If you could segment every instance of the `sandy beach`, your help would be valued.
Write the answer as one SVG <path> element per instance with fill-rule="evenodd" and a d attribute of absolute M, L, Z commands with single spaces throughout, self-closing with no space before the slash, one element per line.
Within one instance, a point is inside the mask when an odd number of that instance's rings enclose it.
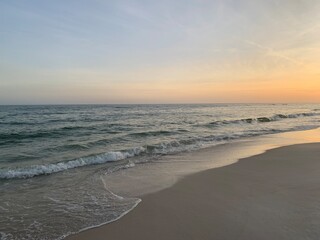
<path fill-rule="evenodd" d="M 182 240 L 195 239 L 269 239 L 320 239 L 320 158 L 320 143 L 294 145 L 270 150 L 265 153 L 241 160 L 237 163 L 220 168 L 212 169 L 191 175 L 184 178 L 173 186 L 158 192 L 142 196 L 142 202 L 132 211 L 118 221 L 96 228 L 85 231 L 67 238 L 68 240 L 107 239 L 119 240 L 128 239 Z"/>

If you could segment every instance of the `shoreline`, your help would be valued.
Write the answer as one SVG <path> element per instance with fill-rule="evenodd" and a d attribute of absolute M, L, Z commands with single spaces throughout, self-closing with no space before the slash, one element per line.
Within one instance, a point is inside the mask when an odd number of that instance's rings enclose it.
<path fill-rule="evenodd" d="M 136 197 L 140 198 L 151 193 L 157 192 L 167 188 L 171 187 L 180 180 L 190 175 L 210 169 L 218 168 L 230 165 L 238 162 L 239 160 L 261 154 L 269 150 L 281 147 L 299 144 L 320 142 L 320 128 L 301 130 L 250 137 L 237 140 L 217 145 L 188 152 L 184 152 L 172 155 L 165 155 L 155 161 L 151 161 L 144 164 L 139 164 L 132 168 L 128 168 L 124 170 L 105 175 L 103 178 L 107 185 L 108 190 L 120 196 L 129 197 Z"/>
<path fill-rule="evenodd" d="M 220 239 L 236 239 L 228 235 L 230 232 L 238 232 L 238 227 L 244 227 L 238 223 L 242 221 L 240 208 L 249 208 L 241 198 L 225 192 L 223 181 L 226 181 L 222 173 L 240 172 L 240 177 L 231 177 L 228 183 L 230 187 L 235 183 L 239 184 L 247 171 L 249 166 L 256 170 L 262 167 L 262 159 L 275 157 L 274 153 L 280 153 L 286 158 L 277 176 L 271 176 L 271 179 L 277 177 L 281 179 L 281 174 L 288 177 L 292 176 L 287 171 L 288 166 L 294 161 L 296 165 L 300 163 L 297 157 L 290 152 L 299 150 L 305 152 L 303 154 L 308 159 L 309 165 L 318 164 L 314 159 L 320 151 L 320 143 L 310 143 L 276 148 L 248 158 L 242 159 L 234 164 L 228 165 L 223 167 L 206 170 L 184 177 L 172 186 L 163 190 L 153 193 L 142 195 L 142 202 L 135 208 L 122 218 L 114 222 L 98 227 L 87 230 L 81 232 L 67 237 L 68 240 L 79 239 L 79 240 L 92 238 L 97 239 L 129 239 L 133 235 L 137 238 L 146 239 L 150 238 L 157 239 L 209 239 L 213 237 Z M 272 236 L 268 234 L 268 238 L 279 239 L 291 239 L 295 239 L 292 234 L 283 235 L 283 231 L 279 230 Z M 220 189 L 220 195 L 209 190 L 205 183 L 210 180 L 215 189 Z M 271 217 L 271 222 L 266 220 L 265 214 L 257 214 L 269 224 L 268 228 L 272 229 L 272 221 L 278 220 Z M 273 159 L 267 162 L 269 168 L 275 167 L 277 162 Z M 262 189 L 269 189 L 270 186 L 262 184 L 262 188 L 256 190 L 262 194 L 266 194 Z M 210 201 L 201 198 L 195 199 L 194 194 L 202 196 L 205 192 Z M 246 198 L 245 194 L 249 189 L 245 188 L 236 194 Z M 299 181 L 292 179 L 293 183 L 285 182 L 287 184 L 300 184 L 305 183 L 302 178 Z M 234 208 L 234 217 L 238 218 L 238 222 L 231 217 L 229 208 Z M 256 182 L 258 175 L 252 175 L 251 181 Z M 234 205 L 222 206 L 229 201 L 233 201 Z M 223 231 L 218 230 L 230 225 L 234 226 Z M 215 231 L 211 231 L 213 222 L 217 227 Z M 314 229 L 310 230 L 319 237 L 319 232 Z M 257 235 L 258 233 L 254 231 L 254 235 L 258 239 L 264 239 Z M 206 214 L 209 210 L 215 212 L 215 214 Z M 222 212 L 216 208 L 217 206 L 225 210 Z M 272 201 L 267 204 L 268 207 L 272 206 Z M 189 221 L 193 217 L 197 222 Z M 285 203 L 289 199 L 285 198 L 283 203 Z M 265 231 L 260 227 L 260 233 Z M 312 170 L 317 168 L 311 165 Z M 248 234 L 253 234 L 253 233 L 247 230 Z M 308 148 L 308 153 L 303 149 Z M 263 203 L 261 207 L 267 207 Z M 228 234 L 227 238 L 222 234 Z M 258 203 L 252 201 L 253 205 Z M 201 235 L 204 233 L 208 234 L 205 236 Z M 219 195 L 221 199 L 216 199 Z M 304 210 L 300 206 L 300 211 Z M 245 235 L 248 240 L 249 235 Z M 302 213 L 301 218 L 305 217 Z M 274 166 L 269 164 L 273 162 Z M 307 179 L 306 175 L 303 179 Z M 253 213 L 257 213 L 256 209 Z M 316 221 L 320 220 L 316 217 Z M 300 237 L 296 239 L 304 239 Z"/>

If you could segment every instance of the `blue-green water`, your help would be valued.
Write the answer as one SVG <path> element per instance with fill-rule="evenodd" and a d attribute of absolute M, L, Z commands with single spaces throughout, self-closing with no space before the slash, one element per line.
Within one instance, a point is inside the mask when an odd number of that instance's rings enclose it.
<path fill-rule="evenodd" d="M 0 233 L 1 239 L 58 239 L 73 232 L 99 225 L 117 219 L 135 206 L 140 199 L 123 198 L 108 191 L 107 185 L 100 176 L 115 171 L 124 171 L 142 162 L 154 161 L 163 155 L 195 150 L 247 137 L 289 131 L 315 128 L 320 126 L 320 105 L 312 104 L 297 105 L 293 104 L 210 104 L 206 105 L 87 105 L 41 106 L 0 106 Z"/>

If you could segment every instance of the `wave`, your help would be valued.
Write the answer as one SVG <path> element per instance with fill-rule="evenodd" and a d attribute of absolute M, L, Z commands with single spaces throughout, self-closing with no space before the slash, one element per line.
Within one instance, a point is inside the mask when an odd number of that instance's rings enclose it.
<path fill-rule="evenodd" d="M 41 175 L 48 175 L 54 173 L 61 172 L 70 169 L 91 165 L 101 164 L 109 162 L 121 160 L 139 155 L 143 152 L 145 152 L 145 148 L 141 147 L 140 148 L 136 148 L 125 151 L 109 152 L 102 154 L 91 156 L 81 158 L 69 161 L 56 163 L 52 164 L 42 165 L 35 165 L 28 167 L 24 168 L 8 169 L 10 170 L 2 169 L 0 171 L 0 179 L 8 179 L 25 178 L 29 178 Z"/>
<path fill-rule="evenodd" d="M 197 136 L 193 135 L 192 137 L 186 136 L 182 139 L 173 139 L 152 145 L 142 145 L 138 147 L 121 151 L 112 151 L 104 153 L 56 163 L 38 165 L 34 165 L 22 168 L 4 168 L 0 169 L 0 179 L 29 178 L 42 175 L 46 175 L 80 167 L 117 161 L 145 154 L 152 156 L 153 155 L 160 155 L 173 154 L 185 151 L 189 151 L 230 141 L 240 138 L 287 131 L 299 130 L 299 128 L 292 129 L 290 128 L 278 130 L 268 128 L 270 129 L 257 129 L 238 133 L 234 132 L 230 133 L 229 135 L 225 133 L 205 136 Z M 320 112 L 308 112 L 308 113 L 286 114 L 277 114 L 270 117 L 264 117 L 219 121 L 212 122 L 204 126 L 209 126 L 223 124 L 241 124 L 264 123 L 283 119 L 305 117 L 320 115 Z M 154 131 L 131 133 L 134 135 L 139 137 L 177 134 L 181 130 L 179 129 L 174 131 Z M 66 145 L 64 148 L 76 150 L 84 150 L 91 147 L 93 143 L 88 143 L 84 145 Z M 2 133 L 0 144 L 6 141 L 18 141 L 15 138 L 21 139 L 21 135 L 17 134 L 8 134 L 7 138 L 4 138 Z M 32 137 L 42 137 L 48 134 L 48 132 L 42 132 L 27 134 L 29 138 Z M 110 139 L 102 139 L 102 144 L 109 143 Z M 94 145 L 98 144 L 94 141 Z M 63 148 L 59 150 L 65 150 Z"/>
<path fill-rule="evenodd" d="M 170 135 L 177 134 L 177 132 L 175 131 L 169 131 L 162 130 L 158 131 L 153 131 L 139 132 L 127 134 L 131 136 L 142 137 L 151 136 L 166 135 Z"/>
<path fill-rule="evenodd" d="M 78 159 L 44 165 L 33 165 L 29 167 L 9 169 L 0 169 L 0 179 L 21 179 L 61 172 L 67 170 L 92 165 L 103 164 L 109 162 L 113 162 L 137 156 L 147 155 L 150 156 L 157 156 L 180 153 L 181 152 L 190 151 L 229 142 L 241 138 L 288 131 L 312 129 L 318 126 L 304 126 L 294 129 L 292 128 L 283 130 L 269 129 L 259 130 L 252 132 L 238 133 L 234 133 L 230 135 L 220 134 L 222 135 L 212 135 L 199 137 L 195 137 L 191 139 L 184 139 L 165 142 L 154 145 L 148 145 L 120 151 L 113 151 L 91 156 L 83 157 Z M 121 168 L 128 168 L 136 166 L 134 162 L 130 162 L 125 166 L 121 166 Z"/>
<path fill-rule="evenodd" d="M 167 142 L 163 142 L 156 145 L 147 145 L 143 147 L 138 147 L 121 151 L 114 151 L 96 155 L 89 156 L 73 160 L 45 165 L 33 165 L 29 167 L 10 169 L 0 169 L 0 179 L 17 179 L 30 178 L 42 175 L 46 175 L 80 167 L 99 164 L 103 164 L 109 162 L 113 162 L 145 154 L 151 155 L 164 155 L 177 153 L 185 151 L 195 150 L 203 147 L 204 145 L 216 143 L 220 143 L 247 136 L 254 136 L 251 134 L 235 134 L 231 136 L 223 135 L 197 137 L 190 139 L 175 140 Z M 134 163 L 130 162 L 127 166 L 121 166 L 125 168 L 133 167 Z"/>
<path fill-rule="evenodd" d="M 27 139 L 41 138 L 48 137 L 58 137 L 59 135 L 58 133 L 46 131 L 40 131 L 42 132 L 28 133 L 6 133 L 0 134 L 0 144 L 13 143 L 19 142 L 19 141 Z"/>
<path fill-rule="evenodd" d="M 62 136 L 67 136 L 72 133 L 76 133 L 82 130 L 89 131 L 97 131 L 110 134 L 117 134 L 126 131 L 132 130 L 132 126 L 128 124 L 125 125 L 116 123 L 109 123 L 103 128 L 91 125 L 87 126 L 71 125 L 47 130 L 45 131 L 41 130 L 33 132 L 8 133 L 4 133 L 0 134 L 0 144 L 5 144 L 18 143 L 22 141 L 27 139 L 44 138 L 58 138 Z M 314 112 L 291 114 L 277 114 L 273 116 L 269 117 L 247 118 L 243 119 L 229 120 L 224 120 L 214 121 L 200 126 L 205 126 L 209 127 L 230 124 L 257 123 L 263 123 L 277 121 L 282 119 L 291 118 L 307 117 L 312 116 L 320 115 L 319 109 L 314 109 Z M 161 131 L 140 132 L 134 133 L 130 133 L 129 135 L 140 137 L 177 134 L 182 131 L 167 131 L 159 130 Z M 193 124 L 193 122 L 184 122 L 188 124 Z M 15 124 L 21 124 L 16 122 Z"/>
<path fill-rule="evenodd" d="M 64 127 L 52 129 L 44 131 L 42 130 L 31 132 L 10 133 L 4 133 L 0 134 L 0 144 L 17 143 L 24 140 L 28 139 L 45 138 L 56 138 L 67 135 L 70 135 L 70 132 L 76 132 L 83 129 L 88 131 L 95 130 L 96 130 L 96 127 L 92 126 L 64 126 Z"/>
<path fill-rule="evenodd" d="M 232 120 L 226 120 L 214 121 L 207 124 L 206 123 L 207 126 L 227 124 L 255 123 L 263 123 L 277 121 L 290 118 L 290 119 L 294 118 L 307 117 L 320 115 L 320 113 L 308 112 L 310 113 L 304 113 L 290 114 L 284 115 L 286 114 L 276 114 L 270 117 L 266 117 L 248 118 Z"/>
<path fill-rule="evenodd" d="M 113 162 L 145 154 L 152 155 L 165 155 L 178 153 L 188 151 L 196 150 L 201 148 L 215 145 L 246 137 L 251 137 L 266 134 L 276 133 L 288 131 L 313 129 L 318 126 L 305 126 L 300 128 L 281 130 L 270 129 L 268 130 L 264 130 L 248 133 L 238 133 L 231 135 L 216 135 L 201 137 L 190 139 L 175 140 L 170 142 L 164 142 L 157 145 L 148 145 L 144 147 L 139 147 L 122 151 L 110 152 L 81 158 L 64 162 L 54 163 L 56 164 L 38 165 L 34 165 L 26 168 L 6 169 L 0 169 L 0 179 L 13 179 L 30 178 L 42 175 L 47 175 L 75 168 L 92 165 L 103 164 L 109 162 Z M 130 162 L 126 165 L 120 168 L 129 168 L 135 166 L 134 162 Z"/>

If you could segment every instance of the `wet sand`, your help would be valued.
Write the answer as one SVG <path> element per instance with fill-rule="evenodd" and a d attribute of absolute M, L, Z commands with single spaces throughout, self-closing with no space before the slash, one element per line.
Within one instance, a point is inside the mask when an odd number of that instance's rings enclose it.
<path fill-rule="evenodd" d="M 67 238 L 69 240 L 86 240 L 90 239 L 101 240 L 122 240 L 127 239 L 152 240 L 187 240 L 192 239 L 196 240 L 229 239 L 245 240 L 252 239 L 267 240 L 288 239 L 320 239 L 320 143 L 313 143 L 288 146 L 270 150 L 262 154 L 241 160 L 233 165 L 208 170 L 185 177 L 173 186 L 155 193 L 142 196 L 142 202 L 133 210 L 118 221 L 96 228 L 85 231 Z"/>

